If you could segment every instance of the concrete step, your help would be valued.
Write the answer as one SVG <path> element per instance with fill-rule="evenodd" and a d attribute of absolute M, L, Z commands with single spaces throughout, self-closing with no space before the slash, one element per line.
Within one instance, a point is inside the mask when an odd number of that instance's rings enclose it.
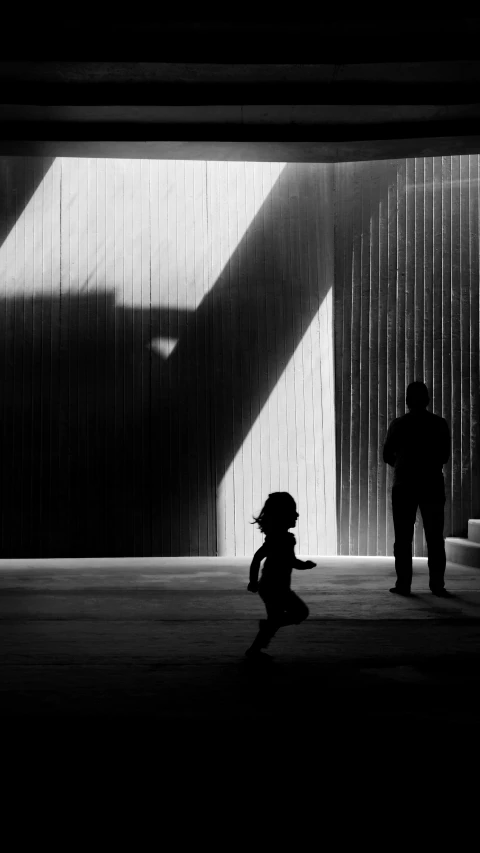
<path fill-rule="evenodd" d="M 470 541 L 469 539 L 452 537 L 445 538 L 445 546 L 447 561 L 464 565 L 480 568 L 480 543 Z"/>
<path fill-rule="evenodd" d="M 473 542 L 480 544 L 480 519 L 470 519 L 468 522 L 468 539 Z"/>

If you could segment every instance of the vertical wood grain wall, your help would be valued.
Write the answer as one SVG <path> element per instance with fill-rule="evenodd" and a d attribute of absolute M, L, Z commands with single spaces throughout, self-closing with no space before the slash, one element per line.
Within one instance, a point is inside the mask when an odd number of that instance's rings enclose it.
<path fill-rule="evenodd" d="M 479 155 L 343 164 L 335 165 L 335 343 L 338 547 L 341 554 L 380 555 L 393 553 L 393 528 L 390 509 L 391 472 L 382 461 L 382 447 L 389 421 L 405 412 L 405 390 L 410 381 L 424 380 L 430 390 L 432 410 L 448 419 L 452 437 L 451 462 L 444 468 L 447 494 L 445 535 L 466 535 L 468 518 L 480 516 L 479 467 L 480 432 L 479 363 Z M 420 521 L 415 532 L 415 555 L 426 554 Z"/>
<path fill-rule="evenodd" d="M 298 534 L 298 551 L 332 553 L 336 550 L 332 296 L 333 270 L 333 171 L 332 166 L 123 160 L 4 158 L 0 160 L 0 397 L 1 556 L 87 556 L 249 554 L 256 542 L 250 520 L 272 488 L 289 489 L 298 501 L 301 518 Z"/>

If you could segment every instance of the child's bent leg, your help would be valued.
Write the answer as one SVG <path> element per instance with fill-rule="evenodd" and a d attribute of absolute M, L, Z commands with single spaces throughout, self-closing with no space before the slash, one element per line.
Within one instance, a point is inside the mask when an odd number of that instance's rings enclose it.
<path fill-rule="evenodd" d="M 290 591 L 286 604 L 286 611 L 284 624 L 299 624 L 308 618 L 309 614 L 309 609 L 305 603 L 292 591 Z"/>
<path fill-rule="evenodd" d="M 260 620 L 260 629 L 253 645 L 256 648 L 266 648 L 278 630 L 284 623 L 284 615 L 285 605 L 283 601 L 276 596 L 273 596 L 260 592 L 261 597 L 265 605 L 267 613 L 267 620 Z"/>

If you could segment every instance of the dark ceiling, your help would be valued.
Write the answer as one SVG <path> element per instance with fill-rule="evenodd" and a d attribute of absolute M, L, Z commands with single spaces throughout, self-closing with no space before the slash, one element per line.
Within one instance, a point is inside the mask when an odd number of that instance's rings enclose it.
<path fill-rule="evenodd" d="M 480 18 L 401 19 L 323 17 L 321 21 L 295 20 L 272 22 L 218 21 L 160 21 L 143 18 L 143 22 L 71 19 L 56 23 L 39 16 L 2 28 L 17 36 L 3 41 L 0 68 L 0 153 L 88 156 L 116 156 L 325 161 L 480 152 Z"/>

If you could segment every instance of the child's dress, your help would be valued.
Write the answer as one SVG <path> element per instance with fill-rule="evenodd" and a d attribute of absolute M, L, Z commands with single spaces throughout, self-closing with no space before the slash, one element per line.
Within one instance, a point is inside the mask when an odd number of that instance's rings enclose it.
<path fill-rule="evenodd" d="M 278 594 L 286 593 L 290 590 L 292 570 L 296 560 L 294 551 L 296 542 L 295 536 L 288 531 L 277 534 L 273 533 L 267 535 L 262 550 L 262 556 L 266 557 L 259 583 L 259 592 Z"/>

